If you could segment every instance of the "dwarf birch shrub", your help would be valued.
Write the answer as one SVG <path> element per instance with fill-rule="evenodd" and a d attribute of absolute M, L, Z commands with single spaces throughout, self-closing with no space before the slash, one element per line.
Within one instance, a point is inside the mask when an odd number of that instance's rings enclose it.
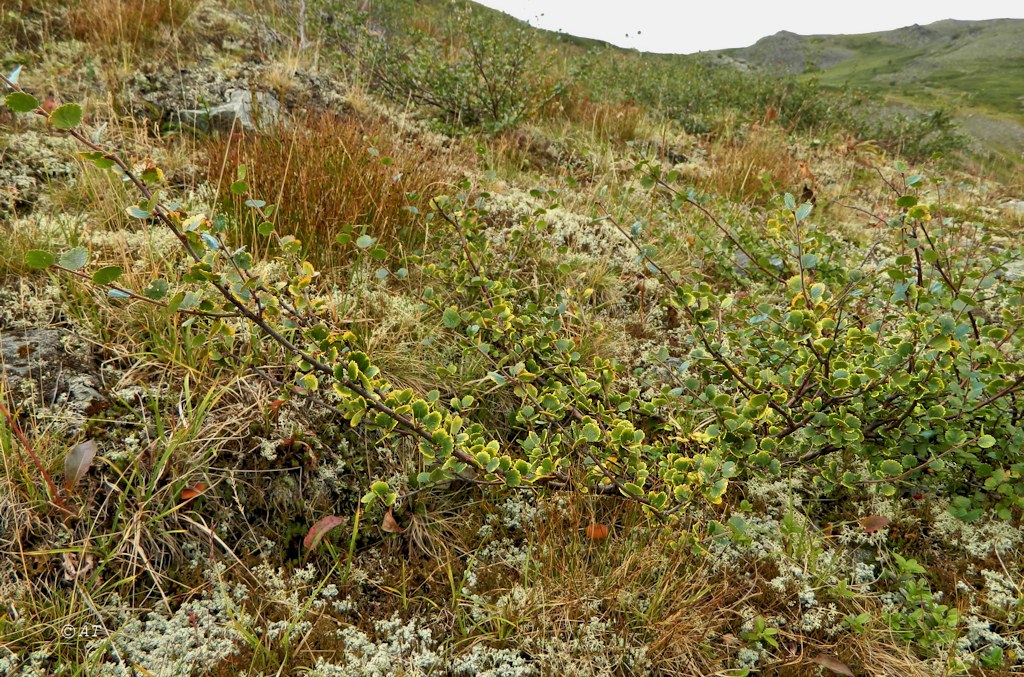
<path fill-rule="evenodd" d="M 493 132 L 517 126 L 520 122 L 541 110 L 564 90 L 564 84 L 550 75 L 556 69 L 552 59 L 545 58 L 533 31 L 521 24 L 509 25 L 482 14 L 467 3 L 453 3 L 438 27 L 426 26 L 403 37 L 409 44 L 388 40 L 370 42 L 367 50 L 372 78 L 392 99 L 401 104 L 411 101 L 425 106 L 450 128 L 480 128 Z"/>
<path fill-rule="evenodd" d="M 722 131 L 723 121 L 740 116 L 748 121 L 761 120 L 771 111 L 781 125 L 790 129 L 828 129 L 848 123 L 850 111 L 857 100 L 846 92 L 826 92 L 817 81 L 778 80 L 758 71 L 742 71 L 730 63 L 701 55 L 681 59 L 678 55 L 622 55 L 610 50 L 597 49 L 576 60 L 574 76 L 595 98 L 628 102 L 659 111 L 666 117 L 678 121 L 688 133 L 703 134 Z"/>
<path fill-rule="evenodd" d="M 133 185 L 142 199 L 126 212 L 147 227 L 167 228 L 187 255 L 189 264 L 177 280 L 156 279 L 138 291 L 119 285 L 125 271 L 114 265 L 90 271 L 88 251 L 79 246 L 57 254 L 40 250 L 28 251 L 25 264 L 34 269 L 51 269 L 86 278 L 114 298 L 147 303 L 187 316 L 189 325 L 204 335 L 211 360 L 225 367 L 251 366 L 235 340 L 239 323 L 256 328 L 288 353 L 291 381 L 284 385 L 283 397 L 318 396 L 330 389 L 330 405 L 351 424 L 373 432 L 382 444 L 400 437 L 413 440 L 420 456 L 420 471 L 409 483 L 422 487 L 460 480 L 491 486 L 541 485 L 624 495 L 659 513 L 672 514 L 695 497 L 720 502 L 736 468 L 688 441 L 669 421 L 649 436 L 641 419 L 656 412 L 658 402 L 641 402 L 635 392 L 621 393 L 614 387 L 616 367 L 602 359 L 583 366 L 573 338 L 565 332 L 565 307 L 524 300 L 517 286 L 480 267 L 479 213 L 464 194 L 457 202 L 442 197 L 431 201 L 432 218 L 454 227 L 462 247 L 442 265 L 424 264 L 424 274 L 439 277 L 465 295 L 459 304 L 442 306 L 430 289 L 423 292 L 427 304 L 437 307 L 443 327 L 458 333 L 467 350 L 494 357 L 485 378 L 500 388 L 510 388 L 519 402 L 512 436 L 489 428 L 469 416 L 475 397 L 459 393 L 444 402 L 438 389 L 423 393 L 397 388 L 358 346 L 355 333 L 327 322 L 326 298 L 317 294 L 318 274 L 297 237 L 279 234 L 270 219 L 277 208 L 251 193 L 245 166 L 240 166 L 230 188 L 256 216 L 258 235 L 270 239 L 273 263 L 292 271 L 286 279 L 264 279 L 249 248 L 230 242 L 227 221 L 215 214 L 190 213 L 166 195 L 163 172 L 149 161 L 131 166 L 83 132 L 81 107 L 67 103 L 48 114 L 34 97 L 7 81 L 15 92 L 5 99 L 12 111 L 40 116 L 57 133 L 67 133 L 86 148 L 81 158 Z M 368 265 L 389 257 L 375 237 L 343 228 L 336 241 Z M 400 498 L 386 481 L 373 481 L 362 502 L 392 505 Z"/>
<path fill-rule="evenodd" d="M 189 316 L 187 322 L 205 336 L 211 360 L 227 367 L 260 367 L 234 342 L 239 325 L 254 328 L 289 355 L 290 382 L 283 384 L 282 397 L 323 397 L 341 418 L 374 434 L 380 445 L 406 438 L 418 449 L 417 469 L 407 483 L 420 489 L 455 482 L 514 488 L 532 485 L 624 496 L 666 520 L 694 502 L 720 503 L 737 474 L 779 474 L 785 467 L 806 466 L 822 491 L 842 494 L 871 483 L 890 496 L 912 481 L 949 495 L 961 519 L 972 519 L 989 507 L 1006 520 L 1024 508 L 1021 412 L 1024 284 L 999 277 L 1003 265 L 1014 253 L 996 248 L 980 226 L 972 233 L 925 199 L 924 178 L 901 176 L 888 214 L 877 217 L 883 237 L 864 257 L 846 250 L 813 228 L 812 207 L 785 195 L 761 229 L 739 229 L 718 220 L 697 192 L 679 187 L 674 172 L 663 176 L 658 165 L 637 165 L 638 182 L 663 203 L 657 219 L 682 222 L 696 209 L 720 234 L 715 256 L 744 263 L 742 294 L 716 289 L 706 282 L 687 284 L 657 263 L 656 238 L 665 223 L 617 225 L 624 242 L 632 243 L 642 273 L 662 280 L 664 303 L 689 333 L 677 350 L 679 380 L 650 395 L 620 385 L 621 366 L 600 356 L 584 361 L 580 343 L 604 328 L 586 313 L 591 290 L 577 288 L 569 277 L 546 289 L 520 279 L 493 253 L 486 231 L 487 198 L 464 183 L 455 195 L 434 197 L 424 218 L 439 242 L 432 256 L 394 257 L 372 234 L 345 227 L 336 239 L 358 266 L 378 266 L 376 278 L 416 276 L 423 279 L 422 299 L 476 374 L 463 385 L 454 367 L 440 369 L 438 389 L 422 392 L 398 387 L 359 346 L 358 335 L 330 319 L 316 270 L 299 239 L 278 232 L 271 218 L 278 208 L 255 196 L 240 165 L 230 189 L 252 213 L 258 234 L 272 243 L 266 256 L 289 275 L 265 280 L 251 250 L 232 242 L 224 219 L 215 214 L 188 213 L 167 194 L 161 170 L 148 161 L 132 167 L 83 132 L 81 108 L 69 103 L 49 112 L 9 80 L 8 108 L 42 117 L 55 133 L 69 134 L 86 148 L 81 157 L 135 187 L 142 199 L 126 211 L 146 226 L 169 230 L 190 261 L 178 280 L 157 279 L 138 291 L 119 286 L 124 271 L 114 265 L 89 271 L 89 254 L 80 246 L 61 253 L 28 251 L 26 265 L 86 277 L 117 299 L 153 304 Z M 519 247 L 544 225 L 545 209 L 536 209 L 509 241 Z M 362 500 L 392 506 L 400 497 L 388 482 L 376 480 Z M 487 406 L 500 397 L 509 409 L 498 416 Z"/>
<path fill-rule="evenodd" d="M 748 262 L 749 290 L 744 294 L 718 290 L 706 283 L 685 286 L 656 264 L 652 250 L 638 240 L 644 224 L 637 224 L 633 235 L 651 270 L 665 279 L 673 291 L 665 302 L 679 311 L 694 335 L 684 352 L 691 372 L 679 392 L 685 406 L 706 413 L 708 423 L 691 434 L 746 472 L 775 474 L 792 465 L 814 467 L 814 482 L 830 493 L 850 491 L 874 483 L 888 496 L 913 483 L 953 497 L 954 510 L 964 519 L 975 519 L 985 507 L 1007 520 L 1024 508 L 1024 486 L 1018 481 L 1024 466 L 1024 432 L 1019 415 L 1024 384 L 1024 345 L 1020 335 L 1024 284 L 1000 275 L 1005 264 L 1022 253 L 997 246 L 981 226 L 942 216 L 941 205 L 926 203 L 923 177 L 902 175 L 892 186 L 894 194 L 889 213 L 876 217 L 882 234 L 868 252 L 842 252 L 813 225 L 811 204 L 798 205 L 789 194 L 762 229 L 738 233 L 716 221 L 723 234 L 723 251 L 739 251 Z M 683 221 L 694 210 L 706 210 L 701 195 L 677 187 L 675 174 L 663 176 L 657 166 L 643 166 L 645 185 L 665 200 L 667 216 Z"/>

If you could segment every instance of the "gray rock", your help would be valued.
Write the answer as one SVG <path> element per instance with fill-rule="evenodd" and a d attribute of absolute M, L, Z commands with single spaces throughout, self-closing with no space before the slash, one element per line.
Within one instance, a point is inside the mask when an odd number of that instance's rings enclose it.
<path fill-rule="evenodd" d="M 205 132 L 216 130 L 229 131 L 234 128 L 252 130 L 277 122 L 281 114 L 281 105 L 273 95 L 262 92 L 256 92 L 255 101 L 250 90 L 230 89 L 226 93 L 228 99 L 226 103 L 211 108 L 182 110 L 177 113 L 180 124 L 192 127 Z"/>
<path fill-rule="evenodd" d="M 1010 281 L 1018 281 L 1024 279 L 1024 261 L 1013 261 L 1004 266 L 1001 272 L 1004 279 Z"/>
<path fill-rule="evenodd" d="M 0 331 L 0 364 L 2 368 L 2 379 L 6 382 L 5 391 L 20 400 L 30 399 L 39 406 L 69 408 L 79 413 L 87 411 L 103 403 L 105 399 L 100 393 L 98 380 L 83 359 L 69 353 L 65 348 L 63 340 L 68 333 L 59 329 L 41 328 L 21 331 Z"/>
<path fill-rule="evenodd" d="M 351 109 L 347 99 L 349 87 L 346 81 L 328 71 L 298 69 L 283 74 L 278 63 L 257 64 L 246 62 L 216 68 L 200 65 L 186 69 L 171 68 L 166 65 L 147 71 L 136 72 L 126 84 L 128 107 L 134 116 L 148 118 L 159 124 L 180 125 L 198 130 L 227 129 L 234 123 L 240 128 L 247 126 L 264 126 L 292 111 L 328 111 L 336 113 Z M 267 84 L 270 78 L 285 79 L 272 87 Z"/>
<path fill-rule="evenodd" d="M 1015 201 L 1010 201 L 1003 204 L 1002 207 L 1015 214 L 1024 216 L 1024 200 L 1019 200 Z"/>

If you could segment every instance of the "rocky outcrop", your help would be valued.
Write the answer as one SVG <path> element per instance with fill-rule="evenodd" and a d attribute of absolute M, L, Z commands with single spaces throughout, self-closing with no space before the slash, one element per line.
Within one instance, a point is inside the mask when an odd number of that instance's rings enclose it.
<path fill-rule="evenodd" d="M 67 342 L 76 340 L 74 335 L 61 329 L 49 328 L 0 331 L 0 376 L 4 383 L 4 390 L 10 400 L 53 409 L 69 409 L 72 413 L 87 414 L 103 404 L 105 399 L 100 393 L 98 380 L 89 362 L 67 350 Z"/>

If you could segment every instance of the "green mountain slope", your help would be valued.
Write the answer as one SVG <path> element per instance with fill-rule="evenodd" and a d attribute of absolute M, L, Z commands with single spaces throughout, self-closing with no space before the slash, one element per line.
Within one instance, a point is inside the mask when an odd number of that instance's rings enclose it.
<path fill-rule="evenodd" d="M 563 53 L 580 52 L 600 53 L 601 63 L 626 63 L 645 72 L 633 81 L 632 89 L 644 89 L 644 82 L 658 82 L 659 100 L 664 105 L 666 83 L 691 79 L 690 74 L 711 64 L 722 66 L 735 61 L 742 71 L 752 69 L 767 76 L 819 82 L 826 87 L 851 88 L 862 91 L 889 113 L 912 117 L 946 107 L 978 151 L 1014 158 L 1024 151 L 1024 19 L 997 19 L 984 21 L 947 20 L 888 31 L 855 35 L 800 35 L 785 31 L 763 38 L 752 46 L 691 55 L 648 54 L 564 34 L 539 30 L 534 34 Z M 500 23 L 520 24 L 510 17 L 478 5 L 477 9 Z M 650 98 L 629 91 L 631 97 L 641 101 Z M 418 6 L 435 7 L 430 1 Z"/>
<path fill-rule="evenodd" d="M 827 84 L 842 85 L 846 84 L 884 91 L 898 89 L 921 95 L 930 94 L 948 100 L 964 98 L 969 104 L 1024 118 L 1024 19 L 1000 19 L 987 21 L 942 21 L 924 26 L 916 25 L 890 31 L 857 35 L 825 35 L 801 36 L 786 32 L 767 37 L 748 48 L 728 50 L 723 52 L 745 62 L 766 67 L 783 74 L 815 73 Z"/>

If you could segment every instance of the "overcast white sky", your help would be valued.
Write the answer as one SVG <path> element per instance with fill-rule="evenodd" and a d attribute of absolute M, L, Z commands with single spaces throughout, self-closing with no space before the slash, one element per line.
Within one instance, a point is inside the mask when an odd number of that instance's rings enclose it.
<path fill-rule="evenodd" d="M 859 33 L 888 30 L 914 24 L 925 24 L 944 19 L 1024 18 L 1024 0 L 844 0 L 827 2 L 820 0 L 766 0 L 737 2 L 724 0 L 477 0 L 483 4 L 529 21 L 534 26 L 607 41 L 621 46 L 656 52 L 688 53 L 705 50 L 748 46 L 763 37 L 785 29 L 799 34 Z"/>

